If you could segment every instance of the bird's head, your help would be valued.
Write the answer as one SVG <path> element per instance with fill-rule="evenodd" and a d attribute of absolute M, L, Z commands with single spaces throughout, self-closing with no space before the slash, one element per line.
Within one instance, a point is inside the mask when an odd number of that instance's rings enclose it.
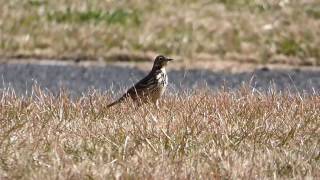
<path fill-rule="evenodd" d="M 173 60 L 173 59 L 166 57 L 162 55 L 160 55 L 156 57 L 154 63 L 153 68 L 159 68 L 159 69 L 166 66 L 168 62 Z"/>

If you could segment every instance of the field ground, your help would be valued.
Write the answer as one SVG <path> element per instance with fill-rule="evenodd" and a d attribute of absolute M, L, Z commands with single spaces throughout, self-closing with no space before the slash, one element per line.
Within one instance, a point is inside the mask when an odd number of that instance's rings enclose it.
<path fill-rule="evenodd" d="M 143 61 L 160 53 L 190 62 L 204 60 L 217 61 L 215 60 L 227 61 L 248 62 L 262 64 L 269 64 L 320 65 L 320 2 L 316 0 L 241 0 L 237 1 L 223 0 L 208 1 L 204 0 L 150 1 L 134 0 L 129 2 L 125 1 L 102 1 L 94 0 L 90 1 L 62 0 L 51 1 L 47 0 L 0 0 L 0 58 L 16 57 L 46 59 L 62 59 L 120 61 Z"/>
<path fill-rule="evenodd" d="M 92 91 L 75 100 L 71 101 L 67 96 L 67 92 L 62 92 L 59 96 L 54 97 L 34 87 L 33 92 L 33 97 L 17 97 L 13 91 L 8 89 L 2 90 L 0 94 L 0 173 L 1 179 L 102 179 L 109 178 L 168 179 L 174 178 L 179 179 L 211 178 L 216 179 L 262 179 L 271 178 L 291 179 L 320 178 L 320 95 L 296 95 L 284 93 L 280 94 L 271 90 L 267 93 L 254 92 L 244 87 L 235 92 L 230 92 L 223 88 L 216 92 L 203 89 L 195 92 L 187 92 L 166 96 L 161 102 L 161 111 L 151 106 L 143 106 L 139 108 L 133 108 L 131 101 L 111 109 L 106 109 L 106 103 L 111 101 L 110 95 Z"/>

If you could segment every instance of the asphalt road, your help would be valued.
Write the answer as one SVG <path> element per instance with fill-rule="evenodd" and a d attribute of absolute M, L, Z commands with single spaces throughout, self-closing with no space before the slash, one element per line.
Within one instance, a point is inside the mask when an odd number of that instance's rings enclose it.
<path fill-rule="evenodd" d="M 69 90 L 72 96 L 78 96 L 93 88 L 102 91 L 106 91 L 121 92 L 126 88 L 144 76 L 147 73 L 137 69 L 110 65 L 102 67 L 92 66 L 88 67 L 72 65 L 53 65 L 23 64 L 0 64 L 0 74 L 1 78 L 0 89 L 11 87 L 20 95 L 26 94 L 30 94 L 32 86 L 36 83 L 44 89 L 57 93 L 61 86 Z M 250 83 L 250 86 L 261 91 L 268 91 L 271 87 L 275 87 L 279 91 L 289 90 L 293 93 L 297 93 L 320 94 L 320 70 L 309 71 L 301 70 L 288 70 L 284 71 L 268 70 L 256 70 L 251 72 L 232 74 L 221 72 L 214 72 L 206 70 L 174 70 L 168 72 L 169 80 L 170 84 L 169 88 L 169 92 L 176 92 L 182 89 L 194 90 L 199 87 L 206 87 L 216 90 L 224 86 L 231 89 L 236 89 L 244 83 Z"/>

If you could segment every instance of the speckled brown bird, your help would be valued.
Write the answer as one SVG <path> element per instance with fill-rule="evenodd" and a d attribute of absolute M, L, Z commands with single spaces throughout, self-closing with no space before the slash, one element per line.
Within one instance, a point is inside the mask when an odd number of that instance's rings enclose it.
<path fill-rule="evenodd" d="M 154 63 L 152 69 L 147 76 L 138 82 L 132 87 L 122 96 L 119 99 L 112 103 L 107 106 L 107 107 L 111 107 L 117 104 L 122 102 L 128 98 L 130 98 L 139 105 L 140 105 L 144 103 L 151 102 L 155 104 L 158 109 L 159 107 L 158 100 L 164 93 L 168 84 L 168 79 L 165 67 L 169 61 L 172 61 L 173 59 L 166 57 L 162 55 L 160 55 L 155 58 Z"/>

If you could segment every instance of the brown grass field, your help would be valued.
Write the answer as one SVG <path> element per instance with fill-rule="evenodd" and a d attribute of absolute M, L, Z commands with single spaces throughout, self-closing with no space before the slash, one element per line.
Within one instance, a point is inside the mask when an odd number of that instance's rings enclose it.
<path fill-rule="evenodd" d="M 32 97 L 19 97 L 10 89 L 2 90 L 0 94 L 0 179 L 161 179 L 295 179 L 318 179 L 320 175 L 320 100 L 319 94 L 309 95 L 303 95 L 271 91 L 263 93 L 244 87 L 236 91 L 229 91 L 224 89 L 214 92 L 205 89 L 192 92 L 186 92 L 178 94 L 168 94 L 162 99 L 160 111 L 151 106 L 133 107 L 131 101 L 110 109 L 104 108 L 111 99 L 110 94 L 91 91 L 76 99 L 72 100 L 68 98 L 68 92 L 63 92 L 56 97 L 37 88 L 34 88 Z"/>
<path fill-rule="evenodd" d="M 147 1 L 141 0 L 119 1 L 106 1 L 92 0 L 88 1 L 74 0 L 0 0 L 0 58 L 5 59 L 12 57 L 23 57 L 43 59 L 81 59 L 113 61 L 122 60 L 140 61 L 159 53 L 164 54 L 191 61 L 207 60 L 216 61 L 214 60 L 249 62 L 261 64 L 269 63 L 303 65 L 320 65 L 320 9 L 320 0 L 211 0 L 165 0 Z"/>

